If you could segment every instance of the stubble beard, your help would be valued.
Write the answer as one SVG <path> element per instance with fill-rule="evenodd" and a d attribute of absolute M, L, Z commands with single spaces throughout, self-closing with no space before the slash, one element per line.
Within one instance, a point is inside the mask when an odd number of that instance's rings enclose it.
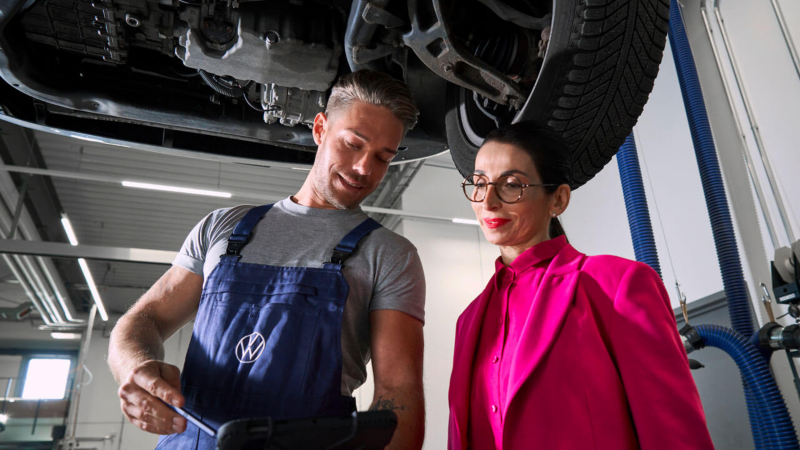
<path fill-rule="evenodd" d="M 330 177 L 324 177 L 324 179 L 320 179 L 320 177 L 316 177 L 314 184 L 317 191 L 324 201 L 339 210 L 346 210 L 353 209 L 359 206 L 363 198 L 358 198 L 350 202 L 344 202 L 337 195 L 333 186 L 332 187 L 333 181 Z"/>

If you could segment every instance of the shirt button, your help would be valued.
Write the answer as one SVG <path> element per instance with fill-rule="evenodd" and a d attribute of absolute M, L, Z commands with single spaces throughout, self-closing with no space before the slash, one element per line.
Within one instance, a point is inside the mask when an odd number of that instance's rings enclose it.
<path fill-rule="evenodd" d="M 493 405 L 492 404 L 491 409 L 493 413 L 497 413 L 498 409 L 499 408 L 495 405 Z"/>
<path fill-rule="evenodd" d="M 494 356 L 492 360 L 492 363 L 496 363 L 495 364 L 499 362 L 499 358 L 498 356 Z"/>

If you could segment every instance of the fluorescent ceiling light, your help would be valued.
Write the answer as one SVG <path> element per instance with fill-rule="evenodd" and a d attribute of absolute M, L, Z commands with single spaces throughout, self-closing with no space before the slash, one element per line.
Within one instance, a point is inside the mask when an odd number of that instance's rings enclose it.
<path fill-rule="evenodd" d="M 85 259 L 80 257 L 78 260 L 80 267 L 91 293 L 103 321 L 108 321 L 108 316 L 104 305 L 100 296 L 93 278 Z M 62 224 L 67 234 L 71 244 L 74 246 L 78 246 L 78 241 L 70 222 L 67 217 L 62 217 Z M 75 334 L 73 333 L 52 333 L 51 336 L 56 339 L 59 339 L 55 334 Z M 71 339 L 73 338 L 60 337 L 60 339 Z"/>
<path fill-rule="evenodd" d="M 467 219 L 455 218 L 451 220 L 453 221 L 451 222 L 458 224 L 475 225 L 479 225 L 479 223 L 477 220 Z"/>
<path fill-rule="evenodd" d="M 71 340 L 75 340 L 80 339 L 82 335 L 80 333 L 62 332 L 51 332 L 51 337 L 54 339 Z"/>
<path fill-rule="evenodd" d="M 101 317 L 103 321 L 108 321 L 108 316 L 102 300 L 86 261 L 84 258 L 79 258 L 78 261 L 81 269 L 86 280 L 95 303 L 97 306 Z"/>
<path fill-rule="evenodd" d="M 182 187 L 137 182 L 129 181 L 122 181 L 122 185 L 127 187 L 173 192 L 197 195 L 201 195 L 224 198 L 231 198 L 233 194 L 225 192 L 206 190 Z"/>
<path fill-rule="evenodd" d="M 70 221 L 65 215 L 61 220 L 64 229 L 71 245 L 76 246 L 78 245 L 78 241 L 70 222 Z"/>
<path fill-rule="evenodd" d="M 103 299 L 100 298 L 100 292 L 97 291 L 97 285 L 94 284 L 94 279 L 92 276 L 92 272 L 89 272 L 89 266 L 84 258 L 78 258 L 78 263 L 81 267 L 81 272 L 83 272 L 83 277 L 86 278 L 86 284 L 88 284 L 98 311 L 100 311 L 100 318 L 102 318 L 104 322 L 108 322 L 108 314 L 105 305 L 103 305 Z M 78 245 L 78 237 L 76 236 L 71 224 L 66 216 L 61 218 L 61 225 L 63 225 L 69 239 L 69 243 L 73 245 Z M 51 333 L 50 335 L 55 339 L 80 339 L 80 335 L 76 338 L 58 337 L 54 336 L 57 334 L 76 334 L 74 333 Z"/>

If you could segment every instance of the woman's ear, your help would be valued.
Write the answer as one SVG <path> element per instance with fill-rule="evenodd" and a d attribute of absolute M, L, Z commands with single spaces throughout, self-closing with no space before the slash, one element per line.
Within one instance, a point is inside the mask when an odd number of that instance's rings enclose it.
<path fill-rule="evenodd" d="M 567 208 L 569 204 L 571 196 L 571 188 L 566 184 L 560 184 L 557 188 L 553 195 L 554 202 L 553 207 L 554 211 L 557 215 L 561 215 Z"/>

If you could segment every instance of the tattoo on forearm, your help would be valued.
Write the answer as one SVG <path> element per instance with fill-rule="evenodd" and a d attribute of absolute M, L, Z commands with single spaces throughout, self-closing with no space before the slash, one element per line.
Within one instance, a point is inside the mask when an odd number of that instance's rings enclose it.
<path fill-rule="evenodd" d="M 390 410 L 394 411 L 398 410 L 403 411 L 407 410 L 406 406 L 400 405 L 395 405 L 395 399 L 385 399 L 380 395 L 375 403 L 370 409 L 374 411 L 379 410 Z"/>

